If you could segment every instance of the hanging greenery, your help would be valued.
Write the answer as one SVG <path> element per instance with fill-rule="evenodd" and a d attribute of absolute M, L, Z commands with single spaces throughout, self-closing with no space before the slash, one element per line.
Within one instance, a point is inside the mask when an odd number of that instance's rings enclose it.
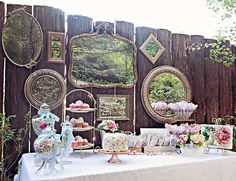
<path fill-rule="evenodd" d="M 221 63 L 228 67 L 232 65 L 234 62 L 236 58 L 236 55 L 234 55 L 230 48 L 224 43 L 226 43 L 223 39 L 219 37 L 215 43 L 206 43 L 202 44 L 200 43 L 194 44 L 191 46 L 187 48 L 187 53 L 198 51 L 209 48 L 209 57 L 208 55 L 205 59 L 205 61 L 209 61 Z"/>
<path fill-rule="evenodd" d="M 12 174 L 12 170 L 11 170 L 16 163 L 19 159 L 22 153 L 23 149 L 23 143 L 28 132 L 29 127 L 31 118 L 31 112 L 29 111 L 25 116 L 24 120 L 25 120 L 26 124 L 24 128 L 17 129 L 13 129 L 11 126 L 14 117 L 16 116 L 8 116 L 8 117 L 4 114 L 0 113 L 0 133 L 1 143 L 4 147 L 4 150 L 2 150 L 2 155 L 0 163 L 0 174 L 1 178 L 0 180 L 8 181 L 12 180 L 13 175 Z M 10 146 L 14 145 L 14 150 L 13 152 L 12 148 L 7 147 L 10 145 Z"/>

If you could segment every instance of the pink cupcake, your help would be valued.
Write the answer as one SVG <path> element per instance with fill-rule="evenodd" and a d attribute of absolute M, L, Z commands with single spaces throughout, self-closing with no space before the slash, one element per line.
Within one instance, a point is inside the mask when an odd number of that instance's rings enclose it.
<path fill-rule="evenodd" d="M 76 140 L 72 142 L 72 148 L 74 149 L 78 147 L 78 140 L 77 142 Z"/>
<path fill-rule="evenodd" d="M 82 124 L 82 128 L 86 128 L 89 127 L 89 123 L 85 122 Z"/>
<path fill-rule="evenodd" d="M 83 109 L 88 109 L 90 107 L 89 104 L 84 103 L 82 106 Z"/>
<path fill-rule="evenodd" d="M 88 144 L 88 140 L 87 139 L 83 139 L 83 145 L 87 145 Z"/>

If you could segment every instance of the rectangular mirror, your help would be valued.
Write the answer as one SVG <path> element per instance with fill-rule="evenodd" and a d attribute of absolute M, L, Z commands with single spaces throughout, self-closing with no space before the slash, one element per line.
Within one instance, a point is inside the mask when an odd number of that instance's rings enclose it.
<path fill-rule="evenodd" d="M 51 63 L 65 63 L 65 33 L 55 32 L 48 32 L 48 62 Z"/>
<path fill-rule="evenodd" d="M 98 111 L 98 120 L 110 119 L 117 120 L 129 120 L 129 107 L 128 109 L 129 101 L 129 96 L 127 95 L 111 95 L 103 94 L 99 94 L 97 95 Z"/>
<path fill-rule="evenodd" d="M 98 32 L 90 34 L 85 34 L 77 35 L 71 38 L 70 43 L 70 50 L 71 60 L 68 75 L 69 80 L 72 84 L 74 86 L 78 88 L 93 87 L 121 87 L 128 88 L 133 87 L 137 80 L 136 59 L 136 47 L 134 43 L 127 39 L 119 36 L 116 36 L 106 32 L 101 33 L 98 28 Z"/>

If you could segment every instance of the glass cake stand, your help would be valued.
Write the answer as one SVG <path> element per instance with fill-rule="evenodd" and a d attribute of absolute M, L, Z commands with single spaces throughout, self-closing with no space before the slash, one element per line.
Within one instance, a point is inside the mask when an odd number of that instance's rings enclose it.
<path fill-rule="evenodd" d="M 127 154 L 128 153 L 128 149 L 127 151 L 118 151 L 120 152 L 116 151 L 106 151 L 101 149 L 99 152 L 105 154 L 111 154 L 112 155 L 111 158 L 106 162 L 111 163 L 121 163 L 122 162 L 118 157 L 118 155 L 123 154 Z"/>

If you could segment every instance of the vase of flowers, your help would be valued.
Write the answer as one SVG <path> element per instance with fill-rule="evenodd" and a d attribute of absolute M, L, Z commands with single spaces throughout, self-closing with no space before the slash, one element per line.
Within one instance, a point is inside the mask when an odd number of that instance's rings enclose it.
<path fill-rule="evenodd" d="M 118 132 L 118 129 L 119 127 L 117 123 L 114 122 L 116 121 L 110 120 L 103 120 L 99 125 L 98 123 L 97 130 L 101 131 L 100 132 L 101 142 L 103 139 L 103 137 L 105 133 L 113 133 Z"/>
<path fill-rule="evenodd" d="M 178 126 L 177 125 L 173 125 L 167 124 L 165 126 L 169 131 L 170 133 L 175 135 L 177 144 L 180 148 L 181 149 L 181 153 L 186 156 L 198 156 L 202 154 L 203 152 L 203 148 L 205 144 L 205 139 L 204 135 L 200 134 L 201 126 L 202 125 L 197 124 L 193 124 L 189 125 L 187 122 L 186 124 L 182 124 Z"/>

